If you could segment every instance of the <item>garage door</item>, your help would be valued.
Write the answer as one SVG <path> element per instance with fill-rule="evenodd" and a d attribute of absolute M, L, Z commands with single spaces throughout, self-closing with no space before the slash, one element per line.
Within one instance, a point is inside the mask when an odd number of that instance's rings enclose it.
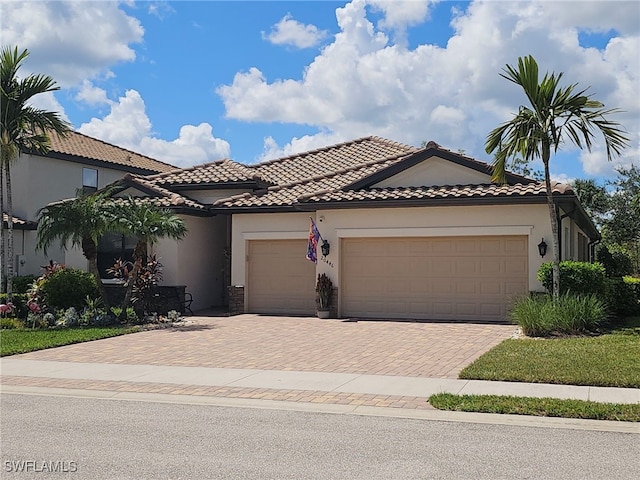
<path fill-rule="evenodd" d="M 342 268 L 341 296 L 343 317 L 398 318 L 460 320 L 503 320 L 506 315 L 506 308 L 512 296 L 528 291 L 528 247 L 526 236 L 481 236 L 473 237 L 389 238 L 363 239 L 344 239 L 341 244 Z"/>
<path fill-rule="evenodd" d="M 309 315 L 315 313 L 315 265 L 305 258 L 307 244 L 307 240 L 257 240 L 248 242 L 248 310 L 252 313 L 287 314 L 294 315 Z"/>

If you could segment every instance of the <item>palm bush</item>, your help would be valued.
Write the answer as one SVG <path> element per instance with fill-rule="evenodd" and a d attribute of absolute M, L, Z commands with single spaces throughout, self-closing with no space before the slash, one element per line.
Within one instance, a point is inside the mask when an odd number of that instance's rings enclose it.
<path fill-rule="evenodd" d="M 555 300 L 550 295 L 536 295 L 524 297 L 515 301 L 510 310 L 509 317 L 512 321 L 520 326 L 525 334 L 529 336 L 548 336 L 553 334 L 566 335 L 576 335 L 596 330 L 598 326 L 605 322 L 608 317 L 607 303 L 597 296 L 592 294 L 588 295 L 576 295 L 569 293 L 564 293 Z"/>

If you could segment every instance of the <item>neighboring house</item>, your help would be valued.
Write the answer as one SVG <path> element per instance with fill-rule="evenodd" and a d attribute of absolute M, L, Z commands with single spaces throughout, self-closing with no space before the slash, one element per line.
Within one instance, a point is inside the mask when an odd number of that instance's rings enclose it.
<path fill-rule="evenodd" d="M 512 297 L 543 289 L 535 276 L 542 262 L 551 260 L 551 231 L 544 184 L 513 174 L 507 175 L 508 185 L 491 184 L 491 166 L 430 142 L 425 148 L 416 148 L 376 137 L 368 137 L 255 165 L 243 165 L 230 160 L 149 176 L 128 175 L 118 183 L 120 193 L 175 209 L 185 219 L 189 232 L 182 242 L 163 240 L 154 248 L 164 264 L 164 283 L 186 285 L 194 299 L 193 309 L 228 304 L 231 313 L 246 312 L 313 316 L 315 309 L 315 283 L 318 273 L 327 273 L 336 288 L 335 314 L 341 317 L 396 318 L 493 321 L 503 319 Z M 569 186 L 555 183 L 553 193 L 558 205 L 562 259 L 588 260 L 599 234 Z M 330 253 L 315 264 L 305 258 L 311 217 L 330 246 Z M 550 250 L 542 259 L 537 245 L 544 239 Z"/>
<path fill-rule="evenodd" d="M 54 134 L 50 136 L 50 152 L 45 156 L 23 153 L 11 167 L 12 200 L 13 198 L 15 271 L 17 275 L 40 274 L 43 266 L 51 260 L 80 268 L 86 268 L 86 261 L 79 251 L 71 250 L 67 252 L 55 247 L 49 248 L 46 256 L 42 251 L 35 251 L 38 209 L 52 202 L 76 196 L 79 189 L 90 192 L 104 187 L 128 174 L 146 175 L 174 170 L 176 167 L 112 145 L 76 132 L 72 132 L 65 138 L 59 138 Z"/>

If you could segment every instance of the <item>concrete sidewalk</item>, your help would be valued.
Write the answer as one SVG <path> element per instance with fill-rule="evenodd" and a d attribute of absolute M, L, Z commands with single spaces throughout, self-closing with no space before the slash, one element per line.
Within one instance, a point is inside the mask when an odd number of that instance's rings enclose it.
<path fill-rule="evenodd" d="M 457 394 L 486 394 L 585 400 L 609 403 L 640 404 L 640 389 L 468 380 L 367 374 L 200 367 L 167 366 L 132 364 L 94 363 L 30 360 L 14 356 L 0 359 L 0 371 L 4 391 L 11 386 L 23 386 L 128 392 L 138 392 L 262 399 L 333 404 L 358 404 L 374 406 L 416 408 L 429 408 L 427 400 L 430 395 L 442 392 Z"/>

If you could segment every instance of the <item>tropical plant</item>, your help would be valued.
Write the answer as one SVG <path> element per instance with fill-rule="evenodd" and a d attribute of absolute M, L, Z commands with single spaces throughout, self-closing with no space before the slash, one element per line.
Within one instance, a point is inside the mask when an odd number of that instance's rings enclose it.
<path fill-rule="evenodd" d="M 10 165 L 24 152 L 33 152 L 43 155 L 49 151 L 49 134 L 65 136 L 70 129 L 70 125 L 60 118 L 59 113 L 38 109 L 29 103 L 35 95 L 54 91 L 59 89 L 52 78 L 46 75 L 34 74 L 18 79 L 18 71 L 29 54 L 26 49 L 19 53 L 18 48 L 3 47 L 0 53 L 0 221 L 0 262 L 6 266 L 7 293 L 11 301 L 13 290 L 13 209 Z M 6 258 L 4 248 L 5 242 L 4 221 L 5 216 L 7 225 L 6 246 Z M 6 216 L 5 213 L 5 193 L 6 195 Z M 6 273 L 0 270 L 0 276 Z"/>
<path fill-rule="evenodd" d="M 316 291 L 318 294 L 318 310 L 323 311 L 329 310 L 330 306 L 333 286 L 331 281 L 325 273 L 318 275 L 316 286 Z"/>
<path fill-rule="evenodd" d="M 137 283 L 144 263 L 147 258 L 147 246 L 154 244 L 162 238 L 168 238 L 176 240 L 182 239 L 186 233 L 187 229 L 182 219 L 167 209 L 161 208 L 146 202 L 139 202 L 130 197 L 117 202 L 119 211 L 117 230 L 124 234 L 136 237 L 137 241 L 133 255 L 133 265 L 130 272 L 130 279 L 127 285 L 123 305 L 125 309 L 130 306 L 134 287 Z"/>
<path fill-rule="evenodd" d="M 118 217 L 121 212 L 115 208 L 109 197 L 109 191 L 105 190 L 89 195 L 81 195 L 74 199 L 66 200 L 50 204 L 40 209 L 38 217 L 37 243 L 36 248 L 44 250 L 46 255 L 47 250 L 55 241 L 59 241 L 62 247 L 66 249 L 69 243 L 72 247 L 81 247 L 83 253 L 89 264 L 89 271 L 95 278 L 105 308 L 109 310 L 109 302 L 105 288 L 102 283 L 97 263 L 97 245 L 101 236 L 119 227 Z"/>
<path fill-rule="evenodd" d="M 563 74 L 547 73 L 539 80 L 538 64 L 532 56 L 519 57 L 517 69 L 507 64 L 500 76 L 522 87 L 531 106 L 520 106 L 513 119 L 502 124 L 490 132 L 485 143 L 485 151 L 490 154 L 495 152 L 492 181 L 506 183 L 506 166 L 508 159 L 520 155 L 526 162 L 540 157 L 544 167 L 544 175 L 552 234 L 553 268 L 553 295 L 557 300 L 560 290 L 558 225 L 549 168 L 552 153 L 556 153 L 560 146 L 568 141 L 581 149 L 585 148 L 591 151 L 595 135 L 594 130 L 600 131 L 604 139 L 608 159 L 620 154 L 629 143 L 619 123 L 607 119 L 608 115 L 618 112 L 618 109 L 605 109 L 602 103 L 591 98 L 586 89 L 578 90 L 576 83 L 563 88 L 559 85 Z"/>
<path fill-rule="evenodd" d="M 153 298 L 154 290 L 158 285 L 162 279 L 162 265 L 155 255 L 151 255 L 147 259 L 142 261 L 138 274 L 132 289 L 131 303 L 138 306 L 142 314 L 147 313 L 151 313 L 155 305 Z M 116 279 L 120 280 L 126 289 L 132 281 L 133 262 L 119 259 L 106 271 Z M 119 308 L 118 318 L 122 315 L 123 319 L 126 315 L 125 309 Z"/>

